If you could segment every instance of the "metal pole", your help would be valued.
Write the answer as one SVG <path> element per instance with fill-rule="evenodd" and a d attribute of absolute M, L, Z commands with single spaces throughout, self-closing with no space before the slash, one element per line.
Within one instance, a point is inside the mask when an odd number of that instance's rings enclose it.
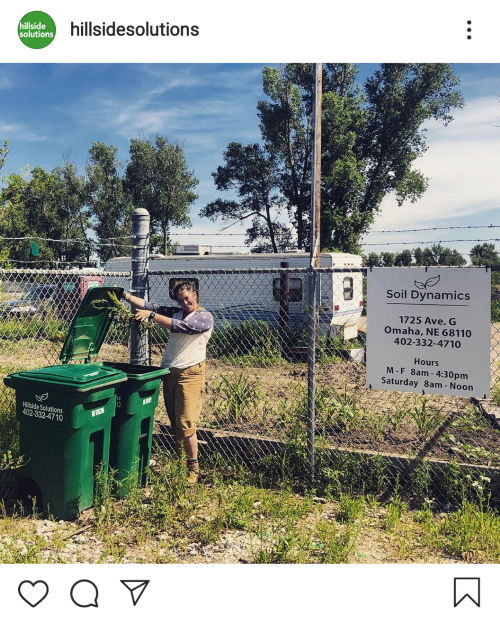
<path fill-rule="evenodd" d="M 307 446 L 308 468 L 308 475 L 310 483 L 314 485 L 315 471 L 315 375 L 316 353 L 316 331 L 315 308 L 315 295 L 317 272 L 311 267 L 309 267 L 308 280 L 308 307 L 309 311 L 308 334 L 308 345 L 307 358 L 308 362 L 307 425 Z"/>
<path fill-rule="evenodd" d="M 280 301 L 279 324 L 279 333 L 284 344 L 287 340 L 288 329 L 289 323 L 289 287 L 290 277 L 288 272 L 280 272 Z M 290 263 L 283 260 L 280 264 L 280 268 L 287 269 L 290 267 Z"/>
<path fill-rule="evenodd" d="M 130 290 L 133 295 L 148 300 L 148 286 L 147 275 L 148 269 L 149 247 L 150 216 L 148 211 L 143 208 L 136 208 L 132 215 L 132 231 L 133 239 L 132 262 L 132 285 Z M 129 360 L 131 364 L 139 364 L 144 365 L 147 363 L 148 337 L 146 332 L 141 333 L 138 325 L 133 324 L 130 326 L 129 341 Z"/>
<path fill-rule="evenodd" d="M 316 355 L 316 344 L 318 337 L 318 310 L 316 288 L 317 290 L 317 274 L 316 270 L 320 265 L 320 199 L 321 177 L 321 116 L 322 94 L 322 64 L 317 62 L 314 66 L 314 144 L 312 162 L 311 194 L 312 198 L 311 209 L 310 256 L 308 299 L 309 319 L 308 342 L 308 389 L 307 406 L 308 410 L 307 437 L 308 471 L 310 484 L 314 484 L 315 476 L 315 377 Z"/>
<path fill-rule="evenodd" d="M 311 267 L 320 268 L 320 216 L 321 194 L 321 129 L 322 107 L 322 64 L 318 63 L 314 65 L 314 140 L 312 164 L 312 203 L 311 208 L 312 212 L 311 223 Z"/>

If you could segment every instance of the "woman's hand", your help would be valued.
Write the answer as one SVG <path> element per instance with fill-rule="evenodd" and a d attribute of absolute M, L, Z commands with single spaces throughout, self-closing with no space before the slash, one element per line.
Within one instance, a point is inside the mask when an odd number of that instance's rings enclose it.
<path fill-rule="evenodd" d="M 142 322 L 150 318 L 151 311 L 150 310 L 140 309 L 136 309 L 134 319 L 138 321 Z"/>

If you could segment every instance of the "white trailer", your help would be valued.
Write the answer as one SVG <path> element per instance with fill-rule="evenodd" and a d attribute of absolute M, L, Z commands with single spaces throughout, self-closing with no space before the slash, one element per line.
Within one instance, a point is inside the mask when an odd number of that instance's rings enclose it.
<path fill-rule="evenodd" d="M 274 272 L 285 260 L 291 269 L 309 267 L 310 256 L 302 252 L 288 252 L 272 254 L 229 254 L 149 256 L 149 271 L 150 301 L 167 305 L 173 304 L 172 289 L 180 279 L 195 281 L 198 288 L 202 305 L 213 314 L 216 322 L 223 321 L 238 322 L 252 318 L 268 321 L 277 327 L 279 320 L 281 290 L 279 273 Z M 363 309 L 362 270 L 362 256 L 342 253 L 321 253 L 320 267 L 343 270 L 322 274 L 320 278 L 320 322 L 321 334 L 330 336 L 338 335 L 347 340 L 357 337 L 357 324 Z M 307 273 L 290 273 L 289 286 L 289 325 L 304 324 L 307 320 Z M 131 257 L 109 259 L 105 265 L 105 272 L 124 272 L 131 270 Z M 269 269 L 270 273 L 249 274 L 240 270 Z M 202 273 L 206 270 L 236 270 L 232 273 L 222 274 Z"/>

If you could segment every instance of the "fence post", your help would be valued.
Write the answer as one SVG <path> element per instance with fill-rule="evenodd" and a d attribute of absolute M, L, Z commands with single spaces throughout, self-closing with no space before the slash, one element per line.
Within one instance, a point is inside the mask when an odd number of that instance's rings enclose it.
<path fill-rule="evenodd" d="M 279 324 L 279 332 L 283 343 L 285 343 L 288 332 L 289 318 L 289 288 L 290 276 L 288 272 L 280 272 L 280 301 Z M 288 269 L 290 266 L 289 262 L 280 262 L 280 269 Z"/>
<path fill-rule="evenodd" d="M 316 355 L 316 342 L 317 322 L 316 318 L 317 310 L 316 300 L 317 272 L 313 267 L 309 267 L 308 272 L 308 310 L 309 314 L 308 333 L 308 349 L 307 353 L 308 367 L 308 383 L 307 406 L 307 446 L 308 468 L 309 480 L 310 484 L 314 484 L 315 474 L 315 377 Z"/>
<path fill-rule="evenodd" d="M 132 232 L 133 238 L 132 261 L 132 285 L 130 291 L 135 296 L 148 300 L 148 282 L 147 273 L 148 269 L 149 247 L 150 216 L 148 211 L 143 208 L 137 208 L 133 211 L 132 218 Z M 138 325 L 131 323 L 129 335 L 129 362 L 132 364 L 147 364 L 148 339 L 147 330 L 141 332 Z"/>

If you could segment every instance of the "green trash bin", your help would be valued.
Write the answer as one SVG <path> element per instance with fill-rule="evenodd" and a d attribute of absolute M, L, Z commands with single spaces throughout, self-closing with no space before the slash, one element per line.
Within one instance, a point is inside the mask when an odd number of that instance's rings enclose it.
<path fill-rule="evenodd" d="M 112 320 L 112 312 L 108 309 L 99 309 L 94 306 L 94 300 L 107 300 L 109 292 L 115 292 L 119 298 L 124 290 L 118 287 L 95 287 L 88 291 L 74 319 L 60 355 L 61 365 L 14 373 L 4 378 L 4 383 L 16 390 L 16 416 L 20 424 L 20 450 L 25 462 L 20 472 L 37 483 L 42 495 L 43 508 L 61 519 L 75 519 L 82 510 L 91 506 L 93 502 L 95 472 L 100 463 L 104 463 L 104 472 L 107 473 L 112 418 L 115 414 L 117 388 L 128 379 L 120 370 L 97 363 L 89 363 L 98 353 Z M 66 362 L 77 360 L 87 363 L 70 365 Z"/>
<path fill-rule="evenodd" d="M 124 497 L 127 492 L 128 481 L 133 484 L 137 481 L 141 486 L 147 485 L 147 475 L 151 452 L 154 418 L 154 414 L 159 398 L 159 389 L 163 376 L 170 372 L 167 368 L 136 365 L 123 363 L 103 362 L 103 366 L 111 368 L 124 372 L 127 377 L 127 382 L 120 385 L 117 395 L 116 414 L 112 422 L 109 466 L 114 469 L 117 482 L 117 493 L 118 497 Z"/>

